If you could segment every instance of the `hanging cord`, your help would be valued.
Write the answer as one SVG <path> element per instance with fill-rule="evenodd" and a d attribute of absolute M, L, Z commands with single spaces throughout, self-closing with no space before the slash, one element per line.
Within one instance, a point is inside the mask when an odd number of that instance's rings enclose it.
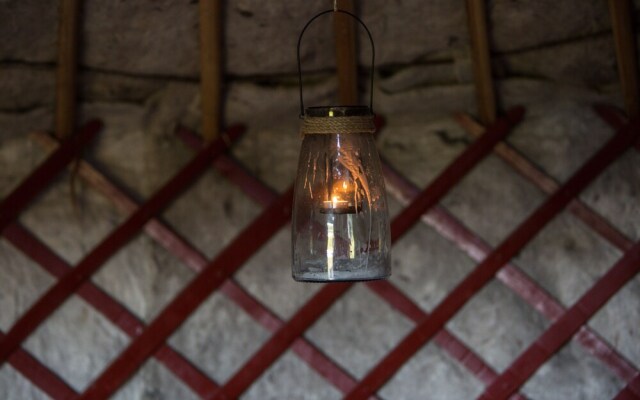
<path fill-rule="evenodd" d="M 338 9 L 337 0 L 334 0 L 334 5 L 333 9 L 323 11 L 311 18 L 303 28 L 300 34 L 297 45 L 297 58 L 298 68 L 299 86 L 300 108 L 300 117 L 303 118 L 304 114 L 303 86 L 302 81 L 302 68 L 300 54 L 301 41 L 306 30 L 317 18 L 329 13 L 343 13 L 353 18 L 363 27 L 367 34 L 371 45 L 371 58 L 370 89 L 369 108 L 373 115 L 373 92 L 374 78 L 375 56 L 375 45 L 371 34 L 368 28 L 361 19 L 360 19 L 355 15 L 347 11 Z"/>

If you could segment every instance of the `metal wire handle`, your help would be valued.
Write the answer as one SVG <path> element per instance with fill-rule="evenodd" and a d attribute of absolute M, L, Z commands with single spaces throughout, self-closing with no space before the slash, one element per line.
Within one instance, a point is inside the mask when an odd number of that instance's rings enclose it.
<path fill-rule="evenodd" d="M 375 48 L 372 36 L 369 30 L 362 20 L 350 12 L 338 9 L 334 3 L 334 9 L 330 9 L 319 13 L 309 20 L 301 31 L 297 45 L 297 57 L 299 81 L 300 111 L 301 118 L 304 114 L 303 88 L 302 81 L 302 71 L 300 53 L 300 48 L 303 35 L 309 26 L 318 18 L 326 14 L 334 12 L 342 13 L 348 15 L 357 21 L 365 30 L 370 40 L 372 53 L 371 60 L 370 97 L 369 108 L 373 114 L 373 91 L 374 77 L 375 55 Z"/>

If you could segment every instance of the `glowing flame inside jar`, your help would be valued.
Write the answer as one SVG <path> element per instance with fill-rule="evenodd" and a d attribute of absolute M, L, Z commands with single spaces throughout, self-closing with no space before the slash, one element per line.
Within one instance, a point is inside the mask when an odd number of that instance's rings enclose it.
<path fill-rule="evenodd" d="M 341 200 L 338 196 L 334 196 L 333 195 L 332 200 L 324 202 L 326 207 L 330 208 L 335 209 L 345 208 L 348 207 L 349 202 L 345 200 Z"/>
<path fill-rule="evenodd" d="M 355 203 L 355 190 L 349 190 L 350 186 L 346 181 L 342 181 L 340 184 L 336 184 L 332 189 L 330 197 L 330 200 L 326 200 L 322 202 L 322 206 L 320 208 L 320 212 L 324 214 L 355 214 L 361 207 Z"/>

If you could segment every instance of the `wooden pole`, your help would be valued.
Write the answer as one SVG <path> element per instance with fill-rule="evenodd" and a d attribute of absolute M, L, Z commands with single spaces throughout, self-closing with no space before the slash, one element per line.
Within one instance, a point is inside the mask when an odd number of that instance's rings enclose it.
<path fill-rule="evenodd" d="M 629 117 L 635 117 L 639 115 L 640 109 L 638 78 L 638 69 L 636 55 L 636 44 L 633 26 L 632 15 L 633 10 L 629 0 L 609 0 L 609 6 L 612 22 L 612 27 L 614 36 L 620 82 L 626 108 Z"/>
<path fill-rule="evenodd" d="M 202 130 L 202 136 L 208 143 L 218 136 L 221 126 L 222 70 L 222 11 L 221 0 L 199 0 L 200 42 L 201 72 Z"/>
<path fill-rule="evenodd" d="M 62 139 L 68 137 L 74 132 L 76 119 L 77 57 L 79 22 L 79 0 L 60 0 L 59 7 L 58 52 L 58 60 L 56 82 L 56 100 L 55 123 L 55 132 L 56 136 Z"/>
<path fill-rule="evenodd" d="M 336 59 L 338 75 L 338 92 L 340 105 L 358 105 L 357 69 L 357 58 L 355 28 L 354 20 L 348 15 L 341 13 L 334 13 L 334 30 L 336 46 Z M 355 8 L 352 0 L 336 0 L 335 4 L 338 9 L 354 13 Z"/>
<path fill-rule="evenodd" d="M 487 28 L 487 17 L 485 4 L 485 0 L 467 0 L 467 7 L 469 23 L 469 31 L 471 43 L 471 47 L 478 111 L 480 119 L 485 125 L 493 123 L 496 119 L 496 100 L 491 68 L 491 60 Z"/>

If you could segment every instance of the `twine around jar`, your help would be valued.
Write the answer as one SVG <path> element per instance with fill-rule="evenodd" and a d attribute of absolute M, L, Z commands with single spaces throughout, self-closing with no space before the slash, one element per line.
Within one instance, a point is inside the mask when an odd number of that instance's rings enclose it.
<path fill-rule="evenodd" d="M 312 134 L 342 134 L 365 133 L 371 134 L 375 132 L 375 127 L 373 115 L 355 116 L 344 116 L 330 117 L 326 116 L 318 117 L 305 115 L 302 120 L 300 131 L 301 136 Z"/>

